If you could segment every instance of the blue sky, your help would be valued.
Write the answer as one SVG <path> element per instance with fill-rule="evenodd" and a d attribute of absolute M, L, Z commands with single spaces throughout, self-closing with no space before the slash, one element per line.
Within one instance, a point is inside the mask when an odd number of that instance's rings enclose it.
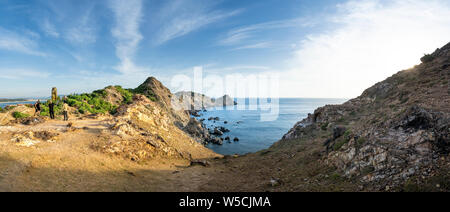
<path fill-rule="evenodd" d="M 56 86 L 62 94 L 87 92 L 107 86 L 119 84 L 125 87 L 135 87 L 144 81 L 147 76 L 155 76 L 173 90 L 178 90 L 170 86 L 171 78 L 178 74 L 191 74 L 194 67 L 203 66 L 204 75 L 213 74 L 221 76 L 229 74 L 279 73 L 279 97 L 332 97 L 343 98 L 356 97 L 367 87 L 399 71 L 416 65 L 423 53 L 428 53 L 450 41 L 450 6 L 448 1 L 394 0 L 390 1 L 374 0 L 351 1 L 263 0 L 180 0 L 176 1 L 150 0 L 101 0 L 97 1 L 71 0 L 0 0 L 0 97 L 25 97 L 48 96 L 51 87 Z M 220 95 L 215 92 L 208 95 Z"/>

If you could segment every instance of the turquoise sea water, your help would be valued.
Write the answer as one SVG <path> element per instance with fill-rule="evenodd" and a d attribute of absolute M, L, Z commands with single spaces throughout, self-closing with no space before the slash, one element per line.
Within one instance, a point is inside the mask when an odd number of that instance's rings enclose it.
<path fill-rule="evenodd" d="M 279 99 L 279 112 L 277 118 L 271 121 L 261 121 L 261 113 L 266 114 L 270 111 L 264 110 L 249 110 L 247 105 L 247 110 L 237 110 L 236 106 L 229 106 L 224 108 L 209 108 L 207 112 L 201 112 L 202 116 L 197 119 L 204 118 L 207 127 L 212 129 L 216 126 L 223 126 L 231 131 L 221 136 L 224 138 L 228 136 L 232 139 L 230 144 L 225 140 L 223 145 L 208 144 L 207 147 L 218 153 L 226 155 L 233 154 L 243 154 L 251 152 L 255 152 L 269 147 L 291 129 L 295 123 L 307 117 L 307 113 L 312 113 L 319 107 L 329 104 L 340 104 L 346 101 L 345 99 L 316 99 L 294 98 Z M 221 121 L 208 121 L 208 117 L 219 117 Z M 233 137 L 238 137 L 240 142 L 233 142 Z M 224 124 L 224 120 L 229 123 Z M 249 105 L 248 99 L 246 104 Z"/>

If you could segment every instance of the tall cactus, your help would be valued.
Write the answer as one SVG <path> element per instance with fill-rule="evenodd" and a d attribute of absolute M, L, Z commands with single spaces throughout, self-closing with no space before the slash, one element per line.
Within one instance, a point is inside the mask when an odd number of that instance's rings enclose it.
<path fill-rule="evenodd" d="M 56 102 L 57 100 L 57 96 L 58 98 L 57 93 L 57 88 L 55 87 L 52 88 L 52 93 L 51 98 L 53 102 Z"/>

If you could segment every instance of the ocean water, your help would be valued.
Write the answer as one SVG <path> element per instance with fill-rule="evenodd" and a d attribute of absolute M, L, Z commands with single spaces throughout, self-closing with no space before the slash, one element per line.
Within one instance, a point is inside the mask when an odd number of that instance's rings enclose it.
<path fill-rule="evenodd" d="M 27 101 L 23 102 L 12 102 L 4 103 L 0 103 L 0 107 L 3 108 L 6 106 L 10 105 L 25 104 L 33 104 L 36 102 L 34 101 Z"/>
<path fill-rule="evenodd" d="M 231 106 L 216 108 L 210 108 L 205 112 L 200 112 L 201 116 L 197 119 L 205 118 L 203 123 L 209 128 L 213 129 L 217 126 L 223 126 L 231 131 L 221 136 L 224 138 L 228 136 L 231 138 L 231 142 L 224 141 L 223 145 L 208 144 L 207 147 L 220 154 L 228 155 L 235 154 L 243 154 L 258 151 L 269 147 L 278 140 L 293 127 L 295 123 L 307 117 L 307 113 L 312 113 L 319 107 L 329 104 L 340 104 L 345 102 L 345 99 L 318 99 L 296 98 L 283 98 L 278 101 L 279 108 L 278 115 L 270 116 L 277 119 L 266 121 L 261 120 L 261 114 L 269 114 L 268 110 L 255 109 L 250 107 L 249 100 L 246 100 L 246 110 L 237 110 L 237 106 Z M 219 117 L 221 121 L 216 121 L 208 120 L 209 117 Z M 239 138 L 239 142 L 233 142 L 234 136 Z M 226 125 L 224 121 L 228 122 Z"/>

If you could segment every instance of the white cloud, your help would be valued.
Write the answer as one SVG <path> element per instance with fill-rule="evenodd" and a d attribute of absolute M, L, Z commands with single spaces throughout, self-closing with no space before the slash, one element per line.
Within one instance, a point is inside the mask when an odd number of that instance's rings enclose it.
<path fill-rule="evenodd" d="M 328 22 L 324 23 L 331 26 L 325 32 L 312 34 L 303 39 L 299 48 L 290 62 L 292 69 L 285 74 L 283 93 L 288 96 L 319 97 L 356 97 L 365 89 L 401 70 L 409 68 L 420 62 L 419 58 L 425 53 L 431 53 L 437 48 L 444 45 L 450 41 L 450 6 L 448 2 L 442 1 L 397 0 L 388 2 L 363 0 L 365 1 L 352 1 L 338 5 L 338 13 L 329 17 Z"/>
<path fill-rule="evenodd" d="M 46 54 L 38 51 L 37 49 L 38 45 L 35 41 L 34 39 L 21 35 L 9 30 L 0 27 L 0 49 L 28 54 L 30 55 L 41 56 L 46 56 Z"/>
<path fill-rule="evenodd" d="M 116 49 L 116 54 L 121 62 L 116 68 L 119 72 L 125 74 L 139 72 L 145 70 L 144 68 L 136 66 L 132 60 L 140 42 L 144 38 L 139 30 L 142 17 L 142 0 L 118 0 L 116 1 L 110 1 L 111 8 L 115 15 L 115 25 L 111 32 L 116 41 L 115 45 Z"/>
<path fill-rule="evenodd" d="M 194 8 L 191 1 L 171 1 L 167 6 L 160 11 L 164 14 L 161 21 L 164 23 L 156 39 L 156 44 L 159 45 L 171 40 L 188 34 L 201 28 L 211 24 L 225 19 L 238 14 L 242 12 L 242 10 L 226 11 L 228 12 L 213 10 L 212 5 L 208 5 L 205 3 L 200 2 L 200 7 L 197 0 Z"/>
<path fill-rule="evenodd" d="M 95 27 L 93 21 L 94 20 L 91 16 L 92 11 L 93 7 L 91 6 L 78 20 L 74 21 L 74 26 L 68 29 L 65 34 L 65 38 L 70 42 L 73 44 L 88 44 L 96 42 L 96 32 Z"/>
<path fill-rule="evenodd" d="M 38 71 L 30 69 L 10 68 L 12 69 L 5 68 L 1 68 L 0 71 L 0 78 L 3 79 L 12 79 L 16 80 L 20 79 L 39 78 L 46 78 L 50 75 L 48 72 Z"/>

